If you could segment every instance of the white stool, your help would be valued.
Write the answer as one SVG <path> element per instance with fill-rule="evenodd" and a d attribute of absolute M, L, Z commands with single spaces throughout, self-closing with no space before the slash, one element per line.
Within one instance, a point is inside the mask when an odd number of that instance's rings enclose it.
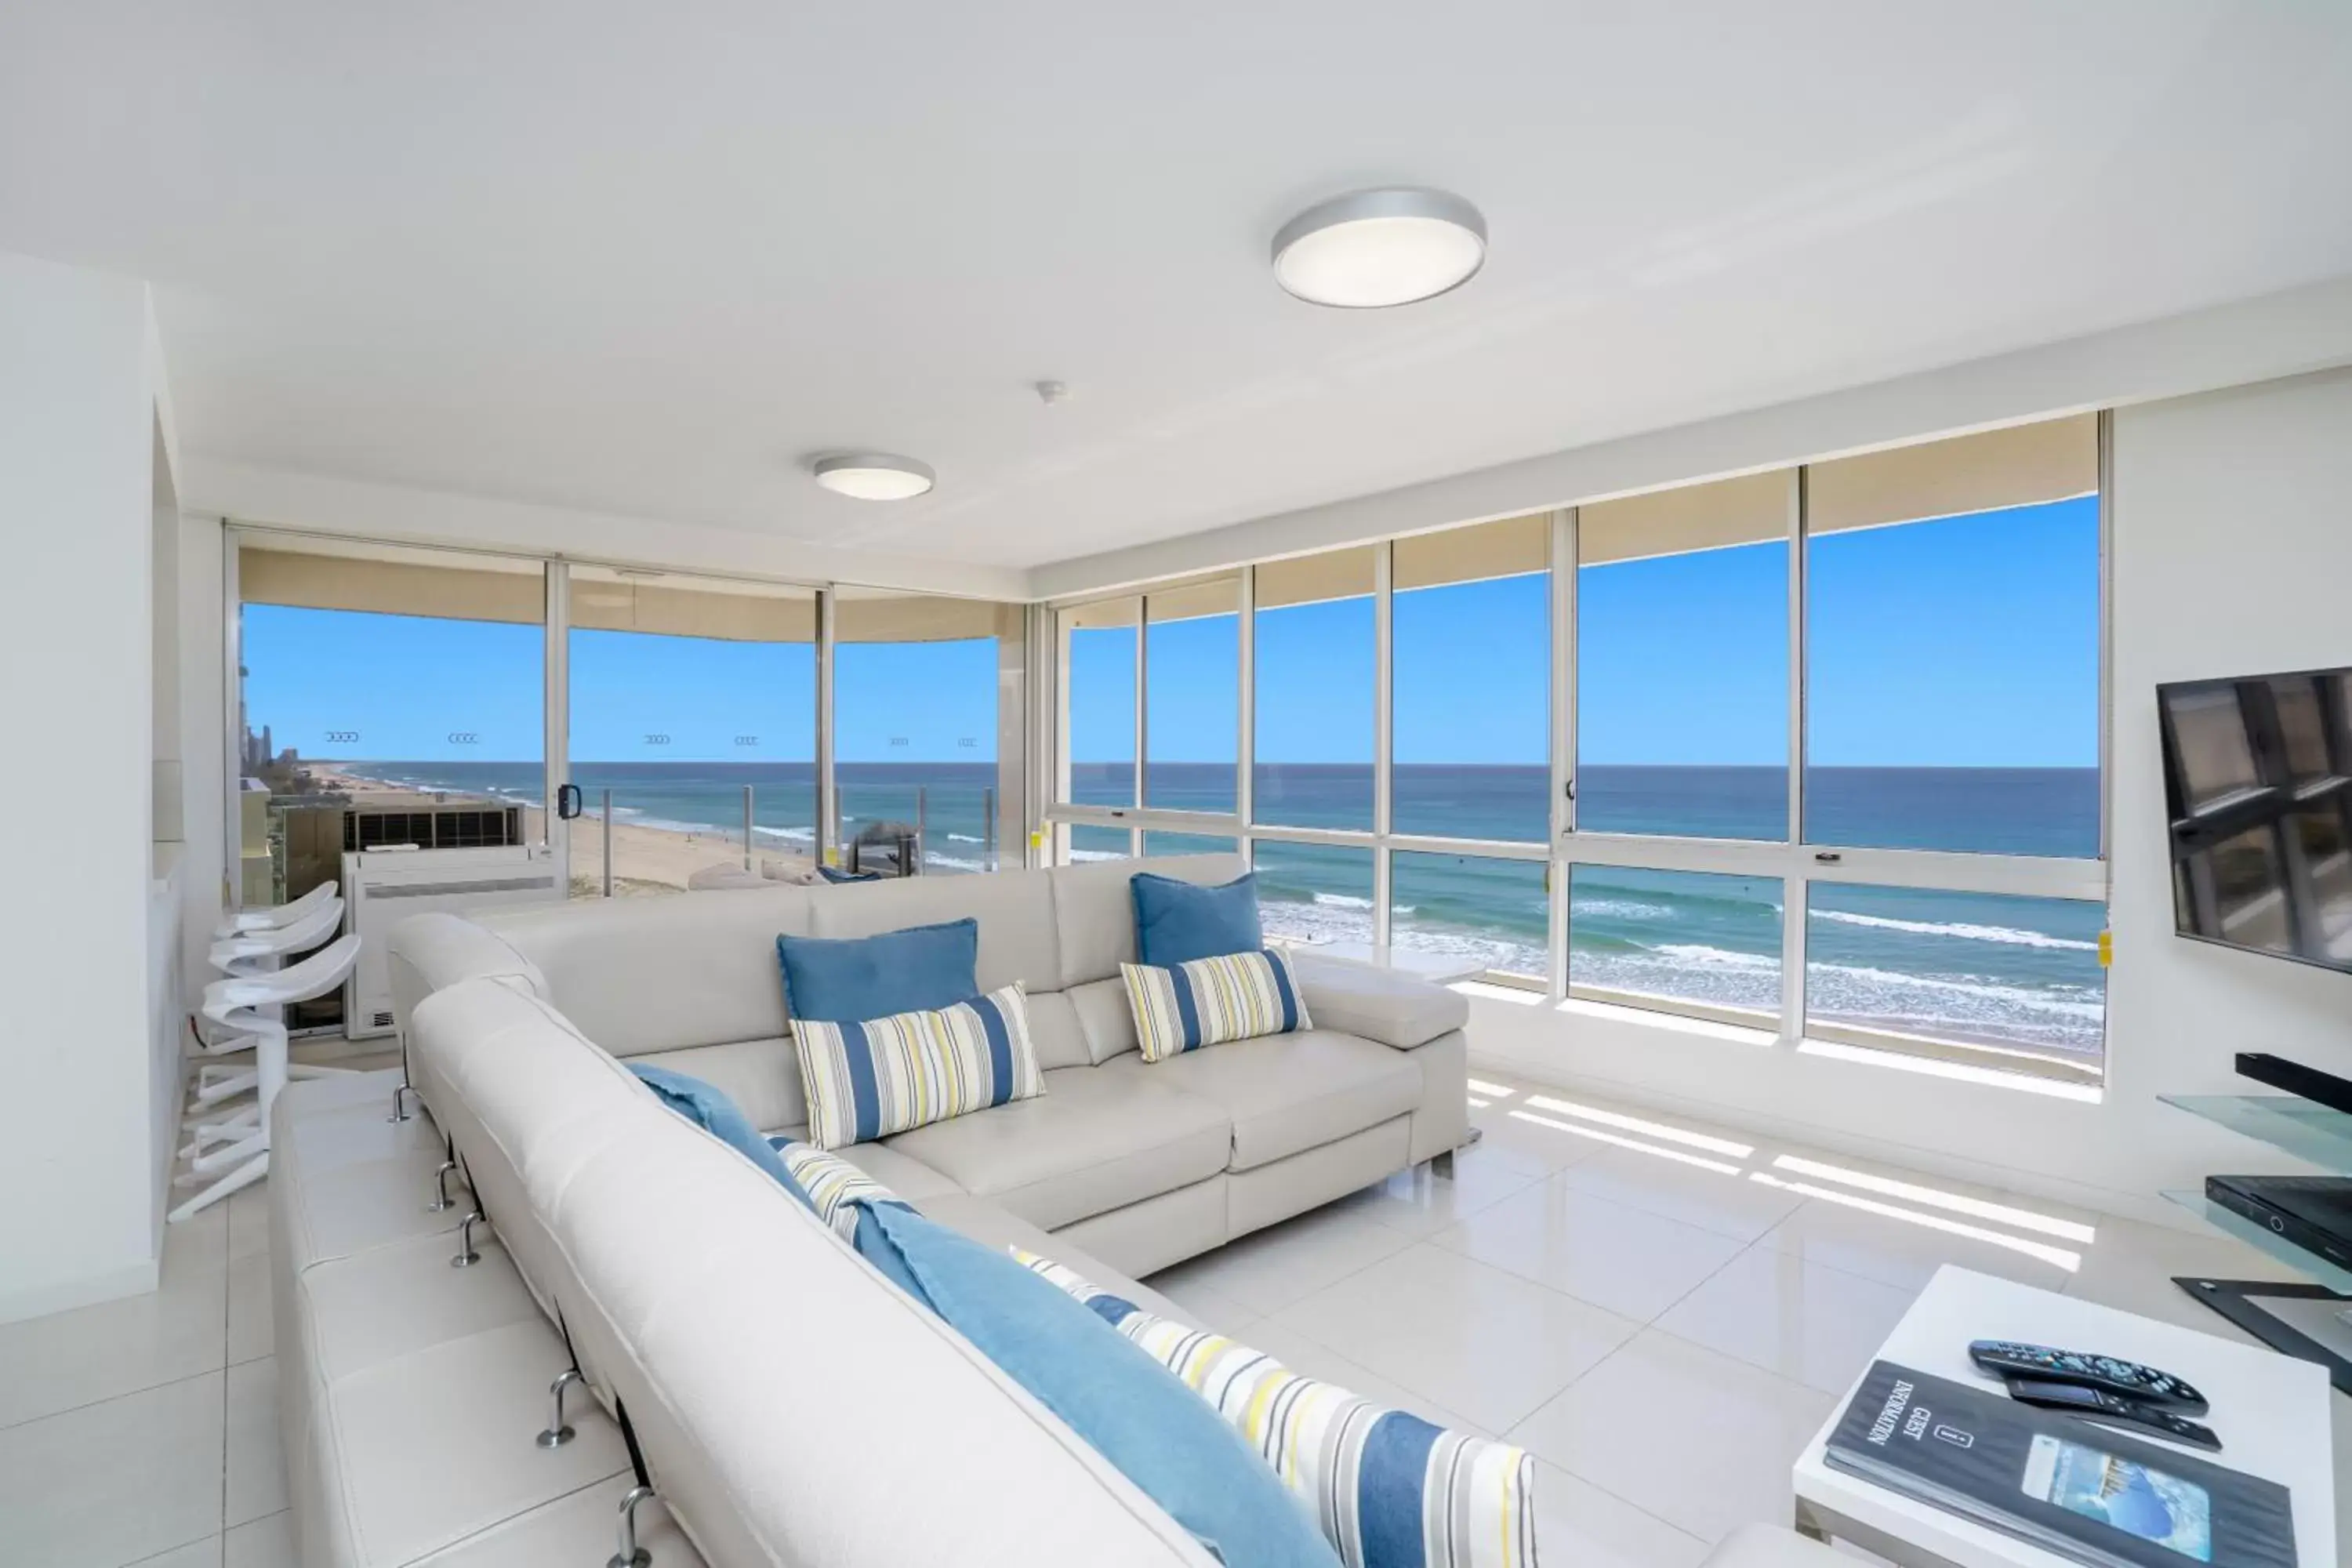
<path fill-rule="evenodd" d="M 231 978 L 247 978 L 277 971 L 285 954 L 299 952 L 325 941 L 341 922 L 343 904 L 338 896 L 316 902 L 302 918 L 278 928 L 260 930 L 215 942 L 207 957 L 215 968 Z M 199 1067 L 192 1089 L 191 1110 L 201 1110 L 255 1086 L 258 1079 L 252 1069 L 206 1065 Z M 240 1053 L 254 1048 L 254 1037 L 241 1032 L 222 1039 L 203 1039 L 191 1054 L 201 1060 Z"/>
<path fill-rule="evenodd" d="M 320 905 L 339 893 L 339 884 L 331 879 L 317 885 L 299 898 L 281 905 L 237 910 L 215 929 L 214 936 L 221 938 L 279 928 L 307 917 Z"/>
<path fill-rule="evenodd" d="M 256 1065 L 224 1096 L 249 1087 L 257 1090 L 254 1104 L 219 1121 L 196 1124 L 193 1140 L 180 1151 L 191 1168 L 173 1182 L 178 1186 L 202 1186 L 203 1190 L 170 1212 L 170 1220 L 180 1221 L 256 1181 L 268 1173 L 270 1106 L 289 1079 L 324 1076 L 341 1070 L 290 1065 L 283 1007 L 320 995 L 342 984 L 356 963 L 362 939 L 348 934 L 289 968 L 217 981 L 206 988 L 202 1013 L 215 1024 L 249 1037 Z"/>

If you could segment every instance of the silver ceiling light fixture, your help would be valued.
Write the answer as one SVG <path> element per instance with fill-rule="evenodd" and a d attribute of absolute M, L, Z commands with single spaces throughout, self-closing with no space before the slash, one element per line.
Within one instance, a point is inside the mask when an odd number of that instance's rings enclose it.
<path fill-rule="evenodd" d="M 1288 292 L 1308 302 L 1339 308 L 1366 309 L 1397 306 L 1433 298 L 1463 285 L 1481 268 L 1486 251 L 1486 225 L 1476 207 L 1462 197 L 1431 188 L 1396 187 L 1359 191 L 1318 204 L 1286 223 L 1272 242 L 1273 267 L 1278 282 Z"/>
<path fill-rule="evenodd" d="M 865 500 L 896 500 L 921 496 L 935 488 L 936 475 L 929 466 L 911 458 L 880 453 L 835 454 L 816 459 L 811 468 L 818 485 L 841 495 Z"/>

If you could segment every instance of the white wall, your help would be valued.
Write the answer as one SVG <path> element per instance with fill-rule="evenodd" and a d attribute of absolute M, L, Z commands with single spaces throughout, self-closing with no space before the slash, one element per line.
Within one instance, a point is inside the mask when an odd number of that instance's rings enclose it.
<path fill-rule="evenodd" d="M 183 515 L 180 521 L 178 629 L 181 647 L 180 725 L 183 756 L 184 856 L 183 973 L 192 999 L 214 974 L 205 961 L 214 927 L 229 900 L 225 792 L 227 764 L 223 590 L 224 531 L 217 518 Z"/>
<path fill-rule="evenodd" d="M 2230 1068 L 2236 1050 L 2267 1049 L 2352 1077 L 2352 976 L 2192 943 L 2173 935 L 2154 689 L 2159 681 L 2352 663 L 2352 371 L 2336 371 L 2121 409 L 2114 417 L 2112 881 L 2108 1088 L 2097 1104 L 1748 1045 L 1643 1021 L 1476 998 L 1471 1028 L 1474 1058 L 1550 1081 L 1578 1085 L 1953 1175 L 2167 1223 L 2188 1223 L 2159 1192 L 2199 1185 L 2207 1172 L 2293 1168 L 2284 1159 L 2158 1102 L 2158 1094 L 2251 1089 Z"/>
<path fill-rule="evenodd" d="M 9 897 L 0 906 L 0 991 L 9 1008 L 0 1048 L 12 1108 L 0 1165 L 0 1321 L 152 1288 L 156 1258 L 148 931 L 152 869 L 151 655 L 152 466 L 160 371 L 143 284 L 0 255 L 0 525 L 13 592 L 0 623 L 0 729 L 16 747 L 0 775 L 0 819 L 8 823 Z"/>

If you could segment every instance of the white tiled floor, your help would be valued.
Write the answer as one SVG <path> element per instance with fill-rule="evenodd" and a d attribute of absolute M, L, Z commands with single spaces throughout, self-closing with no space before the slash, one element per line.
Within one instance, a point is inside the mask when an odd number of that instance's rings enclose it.
<path fill-rule="evenodd" d="M 1585 1105 L 1581 1097 L 1516 1087 L 1473 1114 L 1488 1133 L 1445 1180 L 1413 1172 L 1159 1275 L 1151 1282 L 1207 1321 L 1305 1371 L 1452 1426 L 1509 1437 L 1538 1458 L 1538 1513 L 1548 1558 L 1601 1568 L 1691 1568 L 1725 1532 L 1752 1518 L 1785 1522 L 1790 1463 L 1937 1265 L 1952 1261 L 2233 1337 L 2236 1331 L 2170 1285 L 2170 1275 L 2276 1276 L 2280 1270 L 2229 1239 L 2098 1216 L 1635 1110 L 1633 1114 L 1747 1152 L 1533 1108 L 1531 1096 Z M 260 1568 L 296 1562 L 276 1418 L 264 1196 L 255 1189 L 168 1233 L 162 1290 L 152 1296 L 0 1327 L 0 1507 L 15 1560 L 64 1568 Z M 2018 1223 L 1869 1192 L 1884 1214 L 1790 1190 L 1772 1160 L 1790 1154 L 2095 1229 L 2087 1244 Z M 2081 1253 L 2078 1268 L 1934 1223 L 1956 1219 L 1997 1239 Z M 1801 1178 L 1823 1192 L 1845 1190 L 1816 1172 Z"/>
<path fill-rule="evenodd" d="M 0 1519 L 7 1520 L 12 1561 L 68 1568 L 290 1568 L 297 1563 L 278 1434 L 263 1191 L 251 1188 L 166 1232 L 161 1289 L 151 1295 L 0 1327 Z"/>
<path fill-rule="evenodd" d="M 1486 1134 L 1447 1183 L 1416 1172 L 1159 1275 L 1150 1282 L 1217 1327 L 1298 1368 L 1455 1426 L 1507 1437 L 1537 1456 L 1538 1518 L 1547 1557 L 1610 1568 L 1686 1568 L 1738 1523 L 1788 1521 L 1790 1465 L 1917 1292 L 1945 1261 L 2086 1297 L 2234 1339 L 2244 1337 L 2169 1283 L 2174 1274 L 2281 1278 L 2283 1270 L 2232 1240 L 2099 1215 L 1568 1093 L 1513 1085 L 1479 1072 L 1508 1091 L 1472 1114 Z M 1814 1160 L 1850 1177 L 1894 1177 L 1928 1191 L 1910 1197 L 1773 1163 L 1782 1155 Z M 1879 1205 L 1873 1210 L 1790 1189 L 1793 1180 Z M 1529 1103 L 1536 1096 L 1604 1113 L 1600 1121 Z M 2052 1234 L 2051 1225 L 2091 1226 L 2091 1241 Z M 1663 1134 L 1606 1118 L 1625 1114 L 1663 1125 Z M 2080 1255 L 2074 1269 L 2042 1254 L 2052 1248 Z M 1991 1218 L 1970 1200 L 2024 1212 Z"/>

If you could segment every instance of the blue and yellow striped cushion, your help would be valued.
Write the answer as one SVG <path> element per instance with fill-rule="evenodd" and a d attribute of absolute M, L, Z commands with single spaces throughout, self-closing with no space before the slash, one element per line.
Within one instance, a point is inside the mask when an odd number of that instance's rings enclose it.
<path fill-rule="evenodd" d="M 1171 967 L 1121 964 L 1141 1052 L 1150 1063 L 1208 1046 L 1313 1027 L 1284 953 L 1269 949 L 1189 962 Z"/>
<path fill-rule="evenodd" d="M 862 1023 L 795 1019 L 794 1027 L 809 1114 L 809 1141 L 820 1149 L 835 1149 L 1040 1094 L 1045 1089 L 1026 1023 L 1024 991 L 1019 983 L 937 1011 L 914 1012 Z"/>
<path fill-rule="evenodd" d="M 789 1137 L 773 1137 L 769 1142 L 820 1219 L 845 1239 L 856 1244 L 861 1205 L 881 1202 L 900 1203 L 896 1194 L 845 1159 Z"/>
<path fill-rule="evenodd" d="M 1048 1259 L 1014 1248 L 1018 1260 L 1083 1301 L 1199 1394 L 1262 1456 L 1314 1515 L 1325 1537 L 1349 1568 L 1536 1568 L 1531 1458 L 1508 1444 L 1444 1430 L 1407 1413 L 1379 1406 L 1330 1384 L 1300 1376 L 1245 1345 L 1154 1316 Z"/>

